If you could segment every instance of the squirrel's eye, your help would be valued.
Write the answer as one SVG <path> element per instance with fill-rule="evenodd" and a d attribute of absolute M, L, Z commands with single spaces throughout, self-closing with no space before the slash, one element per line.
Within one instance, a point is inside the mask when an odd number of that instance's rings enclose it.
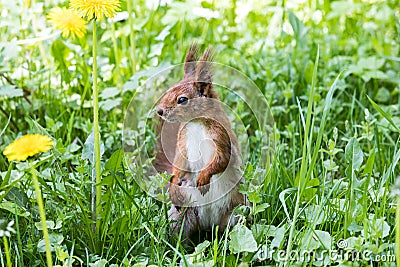
<path fill-rule="evenodd" d="M 179 98 L 177 103 L 180 104 L 185 104 L 188 100 L 189 99 L 185 97 L 181 97 Z"/>

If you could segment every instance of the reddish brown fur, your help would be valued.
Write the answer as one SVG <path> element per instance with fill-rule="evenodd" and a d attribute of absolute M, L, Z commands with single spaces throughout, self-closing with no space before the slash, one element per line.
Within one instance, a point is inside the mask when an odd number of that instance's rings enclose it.
<path fill-rule="evenodd" d="M 224 172 L 227 168 L 240 168 L 241 162 L 238 142 L 236 136 L 232 130 L 229 120 L 222 108 L 216 101 L 208 101 L 207 99 L 218 99 L 217 93 L 213 90 L 211 68 L 211 62 L 212 56 L 211 49 L 206 50 L 199 62 L 196 62 L 198 55 L 198 46 L 192 44 L 185 59 L 183 80 L 168 90 L 158 104 L 158 113 L 166 120 L 182 123 L 179 129 L 175 127 L 177 133 L 172 132 L 170 138 L 176 141 L 176 149 L 173 167 L 170 168 L 171 164 L 162 152 L 158 152 L 155 167 L 173 174 L 169 191 L 171 200 L 174 204 L 170 211 L 172 219 L 182 219 L 183 215 L 186 221 L 182 236 L 187 237 L 202 224 L 198 223 L 203 219 L 197 216 L 198 207 L 187 207 L 184 212 L 178 208 L 190 202 L 190 197 L 179 187 L 183 182 L 190 186 L 195 186 L 184 179 L 190 171 L 186 154 L 186 128 L 183 122 L 194 121 L 204 126 L 209 137 L 215 143 L 215 152 L 211 160 L 198 174 L 196 186 L 203 196 L 209 191 L 211 176 Z M 230 193 L 231 201 L 221 212 L 220 228 L 224 229 L 228 223 L 233 208 L 239 205 L 246 204 L 246 198 L 238 191 L 238 183 Z M 176 102 L 181 96 L 193 101 L 191 105 L 180 105 Z M 174 231 L 179 232 L 182 222 L 173 223 Z M 190 117 L 194 114 L 202 114 L 202 118 Z M 166 121 L 163 123 L 171 123 Z"/>
<path fill-rule="evenodd" d="M 157 146 L 156 155 L 154 163 L 154 166 L 157 172 L 162 173 L 166 172 L 168 174 L 172 174 L 172 164 L 175 154 L 175 150 L 176 146 L 179 127 L 174 123 L 169 123 L 165 121 L 160 117 L 157 117 L 156 133 L 158 133 L 157 140 Z M 161 131 L 163 128 L 168 134 L 169 138 L 166 140 L 161 140 Z"/>

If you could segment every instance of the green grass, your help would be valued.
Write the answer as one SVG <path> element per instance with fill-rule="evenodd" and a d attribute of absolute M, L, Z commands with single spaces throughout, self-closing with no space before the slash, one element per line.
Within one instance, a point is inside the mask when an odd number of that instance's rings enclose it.
<path fill-rule="evenodd" d="M 44 18 L 53 6 L 68 6 L 67 1 L 31 1 L 33 6 L 27 7 L 21 2 L 0 0 L 1 17 L 0 46 L 0 152 L 17 137 L 29 133 L 39 133 L 52 136 L 55 146 L 51 151 L 33 158 L 43 196 L 54 264 L 65 266 L 177 266 L 395 266 L 394 256 L 399 245 L 399 194 L 400 122 L 400 8 L 395 0 L 351 3 L 335 1 L 272 1 L 268 4 L 240 1 L 224 4 L 214 1 L 177 2 L 152 8 L 144 1 L 122 2 L 122 10 L 132 9 L 135 15 L 130 21 L 114 22 L 102 21 L 97 28 L 101 140 L 104 147 L 102 154 L 102 188 L 101 207 L 97 215 L 99 234 L 93 231 L 92 207 L 93 143 L 89 137 L 92 131 L 92 21 L 88 26 L 87 36 L 81 40 L 63 39 Z M 257 162 L 257 156 L 251 157 L 246 167 L 243 190 L 252 202 L 251 210 L 237 209 L 241 223 L 219 239 L 215 231 L 199 237 L 195 244 L 186 247 L 170 237 L 167 213 L 170 206 L 147 195 L 136 181 L 146 174 L 142 165 L 131 169 L 122 158 L 122 140 L 124 117 L 131 99 L 138 96 L 136 89 L 154 74 L 168 66 L 182 63 L 189 44 L 196 39 L 204 50 L 209 44 L 215 48 L 217 62 L 236 68 L 250 78 L 262 92 L 274 118 L 274 127 L 268 136 L 273 156 L 270 162 Z M 45 266 L 46 258 L 39 211 L 29 163 L 11 163 L 2 155 L 0 159 L 0 220 L 0 235 L 10 234 L 0 246 L 0 263 L 5 267 L 9 253 L 12 264 L 18 266 Z M 257 151 L 259 139 L 256 122 L 247 107 L 230 94 L 222 93 L 220 98 L 236 112 L 248 129 L 240 132 L 239 140 L 248 141 L 252 151 Z M 153 148 L 152 128 L 145 125 L 147 121 L 138 111 L 146 112 L 144 104 L 136 98 L 138 112 L 134 118 L 146 133 L 146 148 Z M 218 11 L 217 17 L 209 19 L 196 12 L 196 7 Z M 345 257 L 351 251 L 367 252 L 367 256 L 354 260 Z M 309 259 L 301 259 L 300 254 L 314 251 Z M 49 36 L 38 42 L 31 41 L 38 36 Z M 285 253 L 294 256 L 284 260 Z"/>

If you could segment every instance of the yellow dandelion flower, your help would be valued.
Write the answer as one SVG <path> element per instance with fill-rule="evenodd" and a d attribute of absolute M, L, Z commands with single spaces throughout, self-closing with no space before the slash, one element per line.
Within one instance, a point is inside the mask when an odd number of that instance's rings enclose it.
<path fill-rule="evenodd" d="M 29 134 L 25 135 L 8 145 L 2 153 L 7 157 L 9 161 L 24 161 L 29 157 L 34 155 L 40 152 L 45 152 L 52 148 L 52 141 L 50 137 L 37 134 Z"/>
<path fill-rule="evenodd" d="M 79 39 L 85 36 L 86 30 L 86 21 L 82 19 L 76 11 L 66 8 L 54 7 L 47 16 L 51 24 L 57 29 L 62 30 L 62 37 L 67 38 L 70 34 L 74 38 L 76 35 Z"/>
<path fill-rule="evenodd" d="M 83 17 L 87 17 L 88 21 L 94 18 L 98 20 L 102 20 L 103 16 L 110 17 L 114 17 L 115 13 L 120 10 L 120 0 L 70 0 L 70 8 L 71 8 L 79 12 Z"/>

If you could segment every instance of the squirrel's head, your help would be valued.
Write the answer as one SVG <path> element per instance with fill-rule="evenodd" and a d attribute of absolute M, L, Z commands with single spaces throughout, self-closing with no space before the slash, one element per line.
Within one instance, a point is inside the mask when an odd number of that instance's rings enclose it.
<path fill-rule="evenodd" d="M 159 116 L 168 121 L 174 122 L 177 121 L 182 121 L 182 116 L 195 109 L 200 112 L 200 109 L 205 109 L 207 105 L 199 105 L 205 102 L 201 99 L 216 99 L 219 97 L 213 89 L 212 80 L 212 72 L 211 68 L 212 62 L 212 50 L 208 47 L 200 59 L 198 54 L 199 50 L 197 44 L 192 44 L 190 47 L 185 59 L 184 68 L 184 77 L 180 82 L 168 89 L 159 102 L 156 110 Z"/>

